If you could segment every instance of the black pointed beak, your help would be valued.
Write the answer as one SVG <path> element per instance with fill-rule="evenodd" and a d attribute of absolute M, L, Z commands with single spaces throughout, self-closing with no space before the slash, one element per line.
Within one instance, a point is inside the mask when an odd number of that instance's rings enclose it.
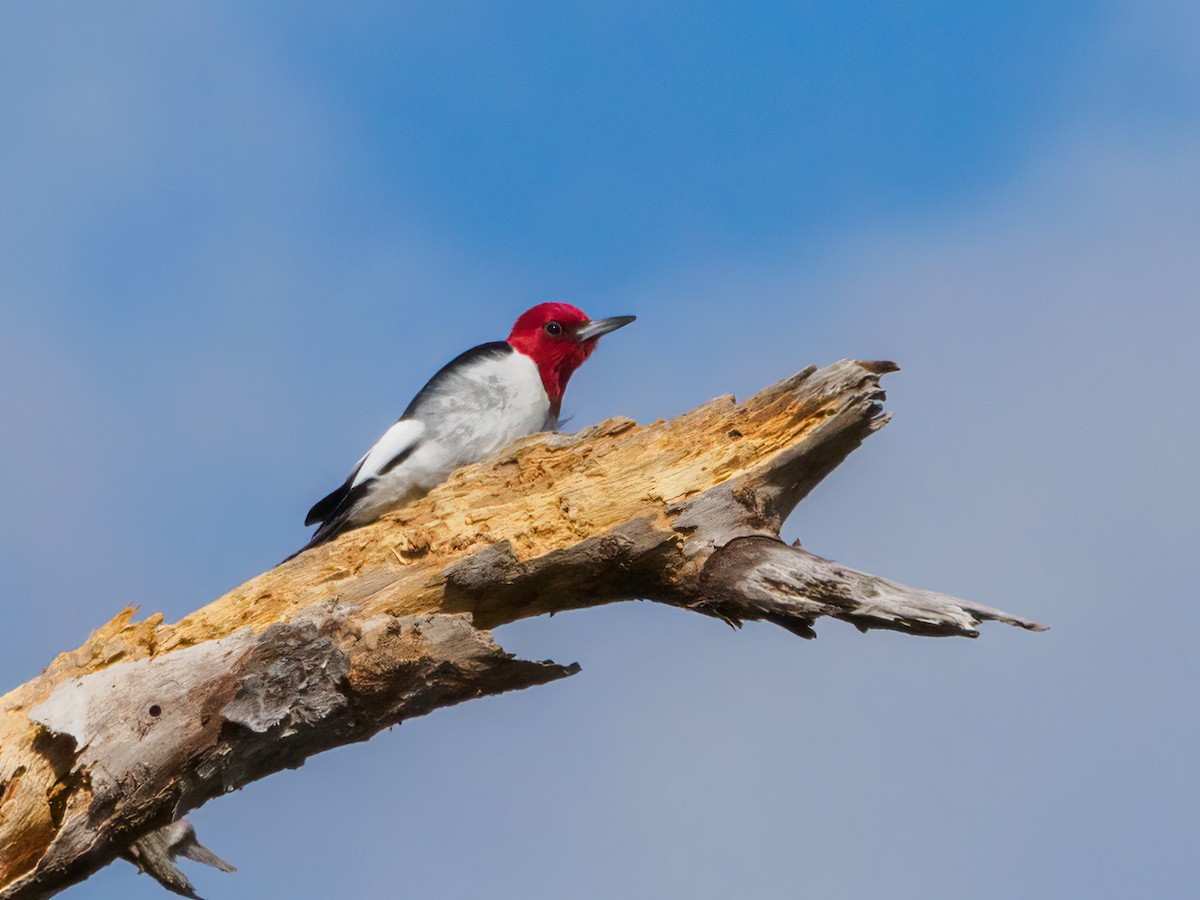
<path fill-rule="evenodd" d="M 586 322 L 576 328 L 574 334 L 575 340 L 580 341 L 591 340 L 607 334 L 635 321 L 636 316 L 628 315 L 626 316 L 619 316 Z"/>

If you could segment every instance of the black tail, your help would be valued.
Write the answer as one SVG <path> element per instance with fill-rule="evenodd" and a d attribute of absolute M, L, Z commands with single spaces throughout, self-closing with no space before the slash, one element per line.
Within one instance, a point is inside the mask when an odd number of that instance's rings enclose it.
<path fill-rule="evenodd" d="M 368 492 L 372 478 L 358 485 L 353 485 L 353 480 L 358 471 L 358 466 L 341 486 L 319 501 L 310 509 L 305 520 L 305 525 L 321 523 L 309 542 L 282 562 L 287 562 L 307 550 L 332 540 L 351 527 L 348 523 L 349 516 L 358 501 Z"/>
<path fill-rule="evenodd" d="M 355 502 L 362 493 L 355 494 L 354 480 L 361 466 L 361 461 L 350 474 L 343 484 L 314 504 L 307 514 L 304 525 L 308 526 L 319 522 L 328 521 L 337 516 L 339 512 Z"/>
<path fill-rule="evenodd" d="M 350 509 L 354 504 L 347 504 L 346 508 L 325 521 L 320 525 L 307 543 L 298 550 L 283 560 L 280 564 L 287 562 L 304 552 L 325 543 L 332 541 L 346 531 L 354 527 L 348 523 Z"/>

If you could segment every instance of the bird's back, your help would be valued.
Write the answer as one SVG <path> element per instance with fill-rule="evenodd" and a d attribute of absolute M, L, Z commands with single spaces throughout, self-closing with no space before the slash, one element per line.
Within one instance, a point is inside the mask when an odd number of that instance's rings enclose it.
<path fill-rule="evenodd" d="M 482 459 L 518 437 L 554 427 L 556 412 L 552 410 L 536 364 L 527 356 L 514 350 L 507 342 L 493 342 L 473 348 L 443 367 L 415 397 L 401 418 L 416 418 L 426 425 L 426 440 L 439 443 L 457 463 L 455 467 Z"/>

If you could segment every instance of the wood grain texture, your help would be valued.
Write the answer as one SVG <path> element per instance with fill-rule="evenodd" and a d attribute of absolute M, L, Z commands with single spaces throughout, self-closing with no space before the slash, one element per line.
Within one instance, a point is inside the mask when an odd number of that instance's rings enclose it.
<path fill-rule="evenodd" d="M 844 361 L 818 371 L 811 367 L 739 404 L 724 396 L 673 420 L 645 425 L 615 418 L 573 435 L 540 435 L 519 441 L 492 460 L 461 470 L 428 496 L 381 520 L 287 561 L 173 624 L 156 615 L 137 623 L 126 609 L 74 651 L 62 654 L 38 677 L 0 698 L 0 898 L 43 896 L 81 879 L 121 855 L 135 861 L 171 890 L 190 895 L 191 887 L 172 861 L 179 854 L 213 863 L 181 817 L 202 803 L 329 748 L 364 739 L 406 718 L 479 696 L 537 685 L 570 675 L 577 667 L 515 659 L 493 643 L 487 629 L 519 618 L 641 597 L 739 622 L 761 618 L 808 638 L 820 616 L 921 635 L 976 635 L 979 623 L 991 620 L 1037 630 L 1032 621 L 854 571 L 779 542 L 778 530 L 795 505 L 869 435 L 887 423 L 879 380 L 894 364 Z"/>

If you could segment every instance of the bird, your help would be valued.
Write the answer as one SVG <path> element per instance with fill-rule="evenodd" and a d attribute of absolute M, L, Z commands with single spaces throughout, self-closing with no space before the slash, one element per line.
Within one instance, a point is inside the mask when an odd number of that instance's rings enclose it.
<path fill-rule="evenodd" d="M 344 482 L 310 508 L 304 525 L 319 525 L 307 544 L 289 559 L 423 496 L 456 469 L 490 456 L 520 436 L 558 428 L 564 392 L 572 375 L 592 354 L 600 337 L 633 322 L 636 316 L 626 315 L 593 320 L 575 306 L 561 302 L 543 302 L 520 314 L 506 340 L 485 343 L 467 350 L 442 367 L 415 396 L 397 421 L 360 458 Z"/>

